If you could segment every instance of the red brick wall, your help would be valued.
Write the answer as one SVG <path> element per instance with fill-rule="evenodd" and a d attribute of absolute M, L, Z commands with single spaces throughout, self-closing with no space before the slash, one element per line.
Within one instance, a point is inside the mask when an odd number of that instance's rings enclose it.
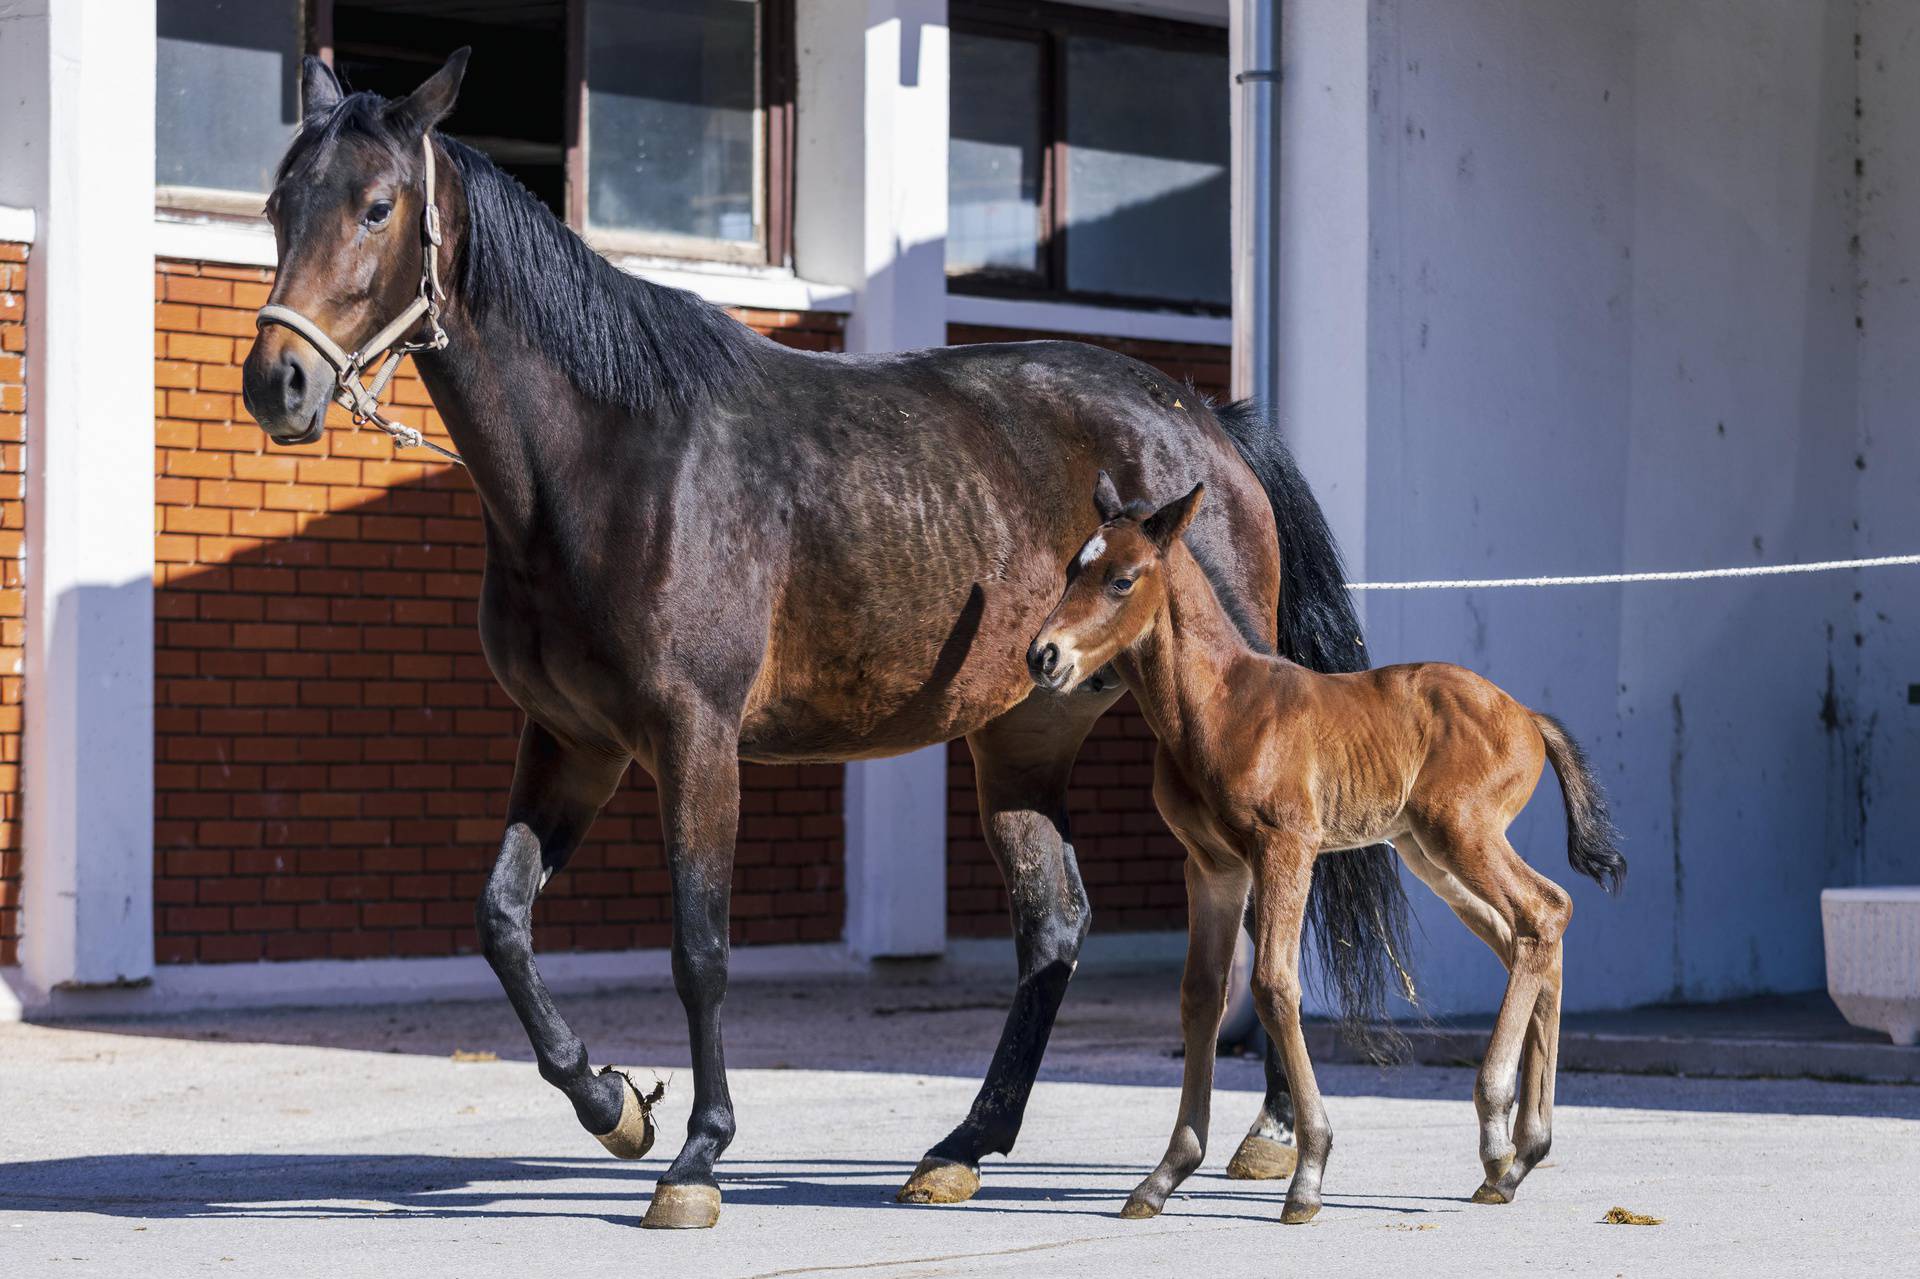
<path fill-rule="evenodd" d="M 156 943 L 160 962 L 452 954 L 473 950 L 472 906 L 499 838 L 520 715 L 493 681 L 479 649 L 473 617 L 483 554 L 477 501 L 462 476 L 335 417 L 323 441 L 299 449 L 270 448 L 238 402 L 239 372 L 270 277 L 258 270 L 162 262 L 157 278 Z M 746 766 L 733 905 L 736 942 L 828 941 L 841 935 L 843 917 L 841 768 Z M 670 932 L 667 878 L 651 782 L 636 769 L 567 871 L 554 880 L 536 908 L 536 944 L 548 951 L 666 945 Z M 819 350 L 841 346 L 839 317 L 756 312 L 742 317 L 781 340 Z M 435 433 L 441 430 L 411 369 L 395 381 L 396 418 Z"/>
<path fill-rule="evenodd" d="M 28 247 L 22 243 L 0 243 L 0 965 L 16 964 L 21 922 L 22 837 L 20 784 L 24 640 L 25 636 L 23 570 L 25 515 L 23 451 L 25 436 L 25 308 Z"/>
<path fill-rule="evenodd" d="M 1185 893 L 1182 875 L 1183 853 L 1155 812 L 1151 792 L 1154 740 L 1129 696 L 1097 723 L 1074 770 L 1068 808 L 1077 857 L 1099 928 L 1110 930 L 1180 929 L 1185 927 Z M 949 747 L 949 798 L 948 929 L 955 936 L 1005 935 L 1009 930 L 1008 903 L 1002 880 L 980 831 L 972 761 L 964 740 Z M 1230 352 L 1227 347 L 1091 337 L 1082 339 L 1138 358 L 1220 400 L 1226 399 Z M 1058 335 L 951 324 L 947 334 L 952 344 L 1025 340 Z"/>

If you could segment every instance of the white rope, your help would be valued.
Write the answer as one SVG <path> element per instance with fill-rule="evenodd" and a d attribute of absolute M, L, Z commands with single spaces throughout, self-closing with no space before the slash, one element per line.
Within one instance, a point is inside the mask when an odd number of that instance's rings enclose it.
<path fill-rule="evenodd" d="M 1667 582 L 1786 575 L 1881 567 L 1920 565 L 1920 554 L 1816 562 L 1709 569 L 1570 576 L 1549 576 L 1475 580 L 1471 579 L 1360 583 L 1348 583 L 1348 589 L 1355 591 L 1396 591 L 1438 589 L 1469 589 L 1603 585 L 1649 582 Z"/>

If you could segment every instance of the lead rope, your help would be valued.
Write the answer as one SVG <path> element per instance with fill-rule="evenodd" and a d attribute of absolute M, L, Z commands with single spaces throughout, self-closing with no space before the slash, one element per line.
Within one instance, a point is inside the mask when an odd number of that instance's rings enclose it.
<path fill-rule="evenodd" d="M 420 430 L 391 420 L 380 411 L 379 396 L 385 391 L 401 362 L 410 354 L 445 349 L 450 341 L 439 319 L 441 302 L 445 296 L 438 273 L 438 256 L 443 240 L 437 201 L 436 160 L 430 133 L 423 133 L 424 181 L 421 233 L 423 265 L 418 297 L 356 353 L 348 354 L 311 320 L 289 307 L 269 303 L 256 313 L 256 328 L 277 324 L 299 333 L 336 371 L 336 389 L 333 400 L 352 415 L 354 425 L 370 424 L 392 437 L 399 447 L 424 448 L 464 468 L 466 464 L 458 454 L 426 438 Z M 404 341 L 405 334 L 424 318 L 430 332 L 424 340 Z M 368 386 L 361 381 L 368 367 L 384 354 L 386 358 Z"/>

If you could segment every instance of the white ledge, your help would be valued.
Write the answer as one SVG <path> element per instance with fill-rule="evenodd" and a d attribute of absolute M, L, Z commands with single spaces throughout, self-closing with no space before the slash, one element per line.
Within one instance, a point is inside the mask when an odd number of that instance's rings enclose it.
<path fill-rule="evenodd" d="M 141 986 L 45 992 L 28 986 L 19 967 L 0 968 L 0 1022 L 65 1018 L 151 1016 L 213 1010 L 383 1005 L 396 1003 L 489 1001 L 503 998 L 497 979 L 480 956 L 171 965 L 157 965 L 151 982 Z M 665 948 L 606 952 L 557 952 L 540 956 L 541 974 L 557 994 L 672 986 L 671 955 Z M 730 978 L 739 982 L 853 980 L 888 970 L 855 958 L 842 943 L 741 946 L 731 951 Z M 1176 971 L 1185 952 L 1185 932 L 1092 934 L 1081 949 L 1081 972 Z M 904 962 L 925 965 L 927 974 L 1014 979 L 1015 957 L 1012 939 L 965 939 L 950 942 L 943 958 Z"/>
<path fill-rule="evenodd" d="M 805 280 L 784 269 L 665 259 L 617 253 L 605 255 L 616 267 L 657 284 L 687 290 L 713 304 L 773 311 L 845 313 L 853 309 L 854 291 L 846 287 Z"/>
<path fill-rule="evenodd" d="M 163 213 L 156 217 L 154 243 L 155 257 L 227 265 L 272 268 L 277 265 L 277 248 L 272 229 L 263 219 L 241 220 Z"/>
<path fill-rule="evenodd" d="M 0 241 L 20 243 L 32 243 L 35 237 L 36 219 L 35 209 L 4 205 L 0 205 Z"/>
<path fill-rule="evenodd" d="M 1226 346 L 1233 340 L 1230 318 L 1070 303 L 997 298 L 949 293 L 947 301 L 947 322 L 1070 335 L 1095 335 L 1122 338 Z"/>
<path fill-rule="evenodd" d="M 776 311 L 818 311 L 843 313 L 852 309 L 853 291 L 844 287 L 804 280 L 785 270 L 698 263 L 613 254 L 608 259 L 621 269 L 662 285 L 688 290 L 716 305 Z M 277 250 L 271 227 L 263 220 L 244 220 L 165 212 L 156 216 L 155 252 L 157 257 L 231 265 L 272 268 L 277 265 Z M 26 228 L 31 231 L 31 211 L 26 209 Z M 0 220 L 0 232 L 8 225 Z"/>

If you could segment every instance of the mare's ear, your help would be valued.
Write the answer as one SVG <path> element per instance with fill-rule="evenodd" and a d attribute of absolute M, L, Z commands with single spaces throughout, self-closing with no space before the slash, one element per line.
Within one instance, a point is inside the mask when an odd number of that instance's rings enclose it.
<path fill-rule="evenodd" d="M 1198 483 L 1188 494 L 1167 504 L 1155 512 L 1142 523 L 1143 532 L 1164 551 L 1183 534 L 1191 523 L 1205 493 L 1204 483 Z"/>
<path fill-rule="evenodd" d="M 443 66 L 405 98 L 387 107 L 389 117 L 397 129 L 405 135 L 425 134 L 444 119 L 453 111 L 471 52 L 471 47 L 462 47 L 454 52 Z"/>
<path fill-rule="evenodd" d="M 344 95 L 341 83 L 331 67 L 317 57 L 309 55 L 303 59 L 301 83 L 301 107 L 303 119 L 310 119 L 329 111 L 341 101 Z"/>
<path fill-rule="evenodd" d="M 1103 524 L 1118 518 L 1124 510 L 1124 505 L 1109 474 L 1103 469 L 1098 472 L 1093 498 L 1096 511 Z"/>

